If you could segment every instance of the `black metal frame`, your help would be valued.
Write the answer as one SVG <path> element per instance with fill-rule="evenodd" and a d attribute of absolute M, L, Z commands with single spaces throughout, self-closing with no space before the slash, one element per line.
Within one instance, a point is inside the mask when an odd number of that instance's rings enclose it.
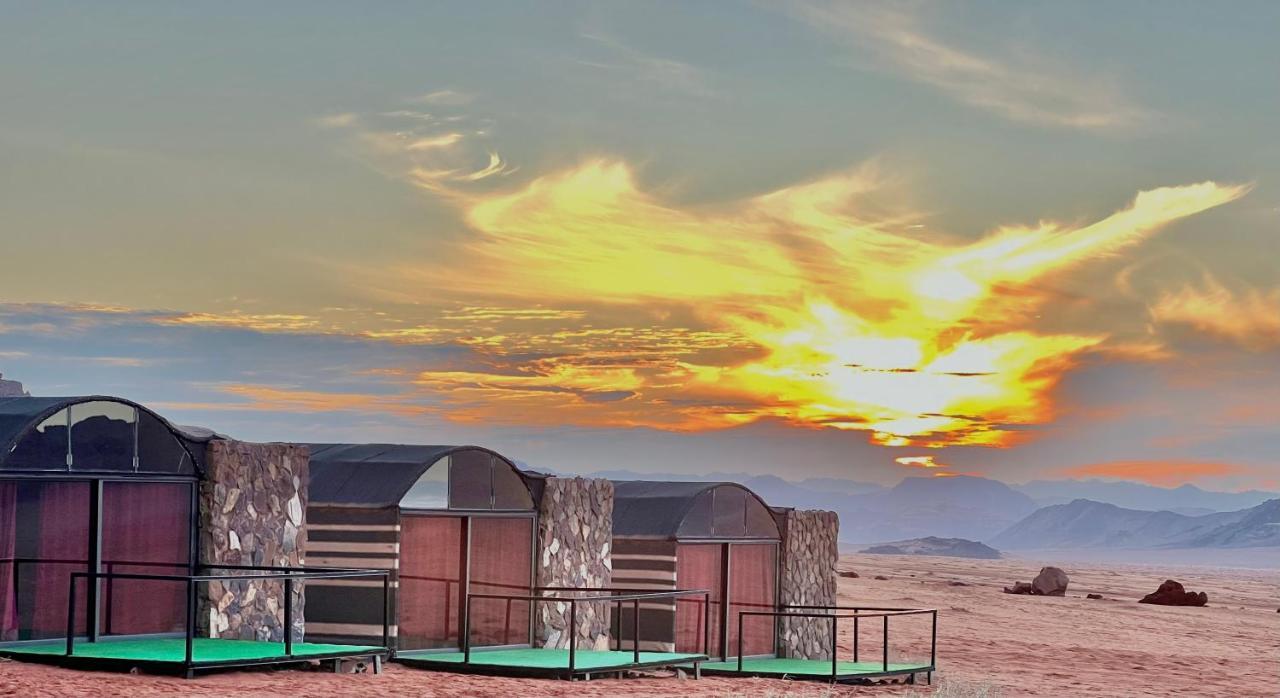
<path fill-rule="evenodd" d="M 936 670 L 938 609 L 910 609 L 860 606 L 782 605 L 781 609 L 806 609 L 810 610 L 748 611 L 738 612 L 738 642 L 737 665 L 736 674 L 761 675 L 756 672 L 744 672 L 744 658 L 742 652 L 742 629 L 744 616 L 761 616 L 807 618 L 831 618 L 831 672 L 828 677 L 831 682 L 855 680 L 866 680 L 896 676 L 909 676 L 913 684 L 916 673 L 925 673 L 928 683 L 932 684 L 932 674 Z M 895 670 L 889 670 L 889 618 L 895 616 L 922 615 L 931 615 L 931 643 L 929 665 Z M 878 672 L 861 672 L 854 674 L 840 674 L 839 669 L 838 642 L 838 620 L 843 619 L 854 619 L 853 649 L 853 662 L 859 662 L 859 619 L 883 618 L 882 670 Z M 817 675 L 792 675 L 792 678 L 818 678 Z"/>
<path fill-rule="evenodd" d="M 176 670 L 189 678 L 197 671 L 235 667 L 260 666 L 305 661 L 375 655 L 383 659 L 390 654 L 389 641 L 390 616 L 389 611 L 390 571 L 348 568 L 314 568 L 201 564 L 195 567 L 200 570 L 225 570 L 217 573 L 164 575 L 160 574 L 102 572 L 70 572 L 67 615 L 66 651 L 61 655 L 36 655 L 19 651 L 7 652 L 0 646 L 0 655 L 32 661 L 55 660 L 58 664 L 124 668 L 145 667 L 152 670 L 172 672 Z M 182 582 L 186 585 L 186 609 L 184 625 L 185 655 L 181 662 L 90 657 L 75 654 L 77 594 L 77 582 L 84 578 L 88 589 L 94 589 L 103 580 L 117 579 Z M 283 654 L 276 656 L 246 660 L 199 661 L 193 657 L 196 632 L 197 584 L 225 580 L 241 580 L 262 581 L 283 578 L 285 596 Z M 295 580 L 379 577 L 383 580 L 383 629 L 382 644 L 373 651 L 363 648 L 358 651 L 309 654 L 300 657 L 294 655 L 293 601 Z M 86 642 L 95 642 L 99 639 L 90 633 Z"/>
<path fill-rule="evenodd" d="M 643 661 L 639 643 L 639 602 L 701 595 L 706 599 L 711 593 L 707 590 L 683 590 L 665 591 L 637 590 L 619 587 L 582 588 L 546 586 L 532 588 L 541 594 L 521 595 L 487 594 L 468 594 L 465 603 L 462 663 L 450 662 L 434 662 L 427 658 L 432 652 L 423 652 L 421 657 L 410 657 L 397 652 L 396 661 L 414 666 L 452 671 L 477 671 L 481 673 L 540 676 L 560 676 L 566 679 L 589 677 L 594 674 L 616 674 L 633 669 L 693 665 L 696 675 L 700 674 L 700 663 L 710 658 L 705 651 L 710 638 L 709 613 L 704 620 L 704 653 L 684 656 L 674 660 Z M 564 669 L 551 669 L 499 666 L 473 662 L 470 632 L 471 605 L 474 599 L 486 599 L 529 602 L 532 614 L 536 603 L 567 602 L 569 606 L 569 619 L 566 627 L 569 635 L 568 654 L 568 666 Z M 627 664 L 596 669 L 581 669 L 576 665 L 577 643 L 577 604 L 595 602 L 611 603 L 619 610 L 623 602 L 631 602 L 633 615 L 632 640 L 633 661 Z M 547 592 L 556 594 L 573 593 L 579 595 L 565 596 L 547 596 Z M 616 637 L 619 652 L 622 638 Z M 579 594 L 597 593 L 591 597 Z"/>

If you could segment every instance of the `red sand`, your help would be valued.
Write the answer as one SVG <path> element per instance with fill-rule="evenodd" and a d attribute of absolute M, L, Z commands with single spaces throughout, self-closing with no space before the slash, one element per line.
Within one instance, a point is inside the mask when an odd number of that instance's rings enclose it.
<path fill-rule="evenodd" d="M 1003 595 L 999 587 L 1017 580 L 1029 580 L 1038 570 L 1038 563 L 887 556 L 845 556 L 840 568 L 858 570 L 861 579 L 840 579 L 842 602 L 941 608 L 938 662 L 953 697 L 984 689 L 1001 696 L 1278 696 L 1280 685 L 1280 572 L 1074 564 L 1065 566 L 1072 585 L 1065 599 Z M 155 676 L 82 672 L 0 660 L 0 696 L 345 696 L 386 698 L 397 695 L 442 696 L 716 696 L 930 695 L 933 689 L 901 686 L 832 688 L 820 683 L 757 679 L 705 678 L 697 681 L 660 677 L 580 682 L 482 677 L 428 672 L 389 666 L 382 676 L 293 671 L 223 673 L 185 680 Z M 1208 608 L 1162 608 L 1135 603 L 1168 576 L 1210 595 Z M 927 651 L 928 625 L 903 619 L 893 626 L 892 657 L 916 657 Z M 864 628 L 863 649 L 878 652 L 878 629 Z M 851 639 L 846 628 L 841 633 L 846 655 Z M 1083 598 L 1091 592 L 1107 596 L 1102 602 Z"/>

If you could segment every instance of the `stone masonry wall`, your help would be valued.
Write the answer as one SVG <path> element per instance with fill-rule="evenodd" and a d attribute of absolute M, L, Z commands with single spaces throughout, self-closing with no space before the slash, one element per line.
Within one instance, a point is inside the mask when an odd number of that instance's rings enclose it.
<path fill-rule="evenodd" d="M 612 482 L 604 479 L 548 478 L 539 507 L 538 558 L 536 584 L 541 587 L 550 586 L 593 588 L 610 586 L 612 572 L 611 551 L 614 490 Z M 538 647 L 567 648 L 570 640 L 567 632 L 569 605 L 563 602 L 538 603 L 535 618 L 535 641 Z M 610 622 L 608 603 L 581 603 L 577 609 L 578 649 L 608 649 Z"/>
<path fill-rule="evenodd" d="M 307 503 L 309 453 L 305 446 L 275 443 L 261 444 L 215 439 L 207 444 L 207 478 L 200 484 L 201 562 L 208 564 L 275 566 L 302 566 L 306 544 L 305 512 Z M 282 642 L 284 637 L 284 580 L 232 580 L 210 582 L 203 590 L 200 613 L 201 631 L 212 637 Z M 303 640 L 303 583 L 296 582 L 293 604 L 294 641 Z"/>
<path fill-rule="evenodd" d="M 835 605 L 836 591 L 839 523 L 837 513 L 825 511 L 803 511 L 789 510 L 782 517 L 780 600 L 783 605 Z M 831 659 L 831 621 L 824 619 L 783 618 L 779 626 L 779 647 L 783 657 L 811 659 Z"/>

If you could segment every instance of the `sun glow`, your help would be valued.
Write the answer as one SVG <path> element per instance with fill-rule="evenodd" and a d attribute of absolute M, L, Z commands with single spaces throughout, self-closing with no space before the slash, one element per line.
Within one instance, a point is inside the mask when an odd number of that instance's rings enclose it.
<path fill-rule="evenodd" d="M 1007 445 L 1054 416 L 1053 389 L 1084 352 L 1105 346 L 1109 334 L 1096 328 L 1046 331 L 1027 318 L 1052 301 L 1039 289 L 1051 276 L 1136 245 L 1170 222 L 1234 200 L 1248 189 L 1209 182 L 1140 192 L 1128 207 L 1090 224 L 1001 228 L 972 242 L 922 239 L 912 214 L 877 212 L 863 200 L 883 186 L 874 168 L 865 168 L 711 209 L 691 210 L 670 205 L 639 189 L 629 166 L 599 161 L 535 180 L 516 192 L 470 196 L 463 205 L 474 236 L 466 245 L 466 263 L 449 269 L 405 269 L 410 281 L 432 279 L 457 292 L 525 300 L 556 308 L 604 307 L 632 320 L 628 327 L 600 329 L 593 347 L 560 346 L 555 354 L 482 372 L 425 371 L 418 380 L 452 399 L 458 417 L 528 421 L 535 413 L 580 423 L 700 430 L 771 418 L 802 426 L 865 430 L 876 443 L 892 446 Z M 626 336 L 658 313 L 686 315 L 736 349 L 727 354 L 702 347 L 686 352 L 658 351 Z M 538 343 L 498 332 L 488 341 L 472 339 L 500 355 L 508 342 Z"/>

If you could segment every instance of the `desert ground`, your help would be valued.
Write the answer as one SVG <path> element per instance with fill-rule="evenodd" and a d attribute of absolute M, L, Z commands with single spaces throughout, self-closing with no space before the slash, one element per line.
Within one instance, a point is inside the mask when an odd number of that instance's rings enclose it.
<path fill-rule="evenodd" d="M 26 696 L 335 696 L 576 696 L 826 696 L 853 695 L 1042 696 L 1280 696 L 1280 571 L 1180 566 L 1071 563 L 1061 565 L 1072 578 L 1066 598 L 1006 595 L 1000 588 L 1017 580 L 1029 581 L 1039 571 L 1040 561 L 845 555 L 839 569 L 858 573 L 858 578 L 840 578 L 841 603 L 939 608 L 940 612 L 937 686 L 831 687 L 818 683 L 757 679 L 677 679 L 666 675 L 578 682 L 480 677 L 418 671 L 391 666 L 380 676 L 297 671 L 242 672 L 203 676 L 192 681 L 143 675 L 91 673 L 0 661 L 0 695 Z M 928 657 L 928 621 L 902 618 L 891 621 L 891 659 Z M 1167 577 L 1177 579 L 1190 589 L 1209 593 L 1210 605 L 1204 608 L 1159 607 L 1135 603 Z M 879 629 L 868 623 L 860 640 L 863 651 L 879 657 Z M 851 628 L 843 628 L 841 646 L 846 657 L 851 649 Z M 1103 600 L 1085 599 L 1087 593 L 1103 594 Z"/>

